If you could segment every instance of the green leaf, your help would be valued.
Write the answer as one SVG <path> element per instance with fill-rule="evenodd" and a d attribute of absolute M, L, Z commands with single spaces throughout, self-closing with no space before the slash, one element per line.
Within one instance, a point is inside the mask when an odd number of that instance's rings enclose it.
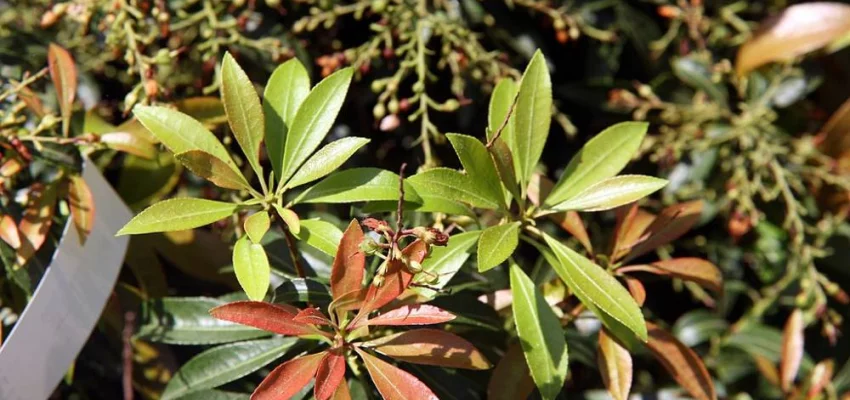
<path fill-rule="evenodd" d="M 512 137 L 506 140 L 511 147 L 518 176 L 525 187 L 539 160 L 549 133 L 552 114 L 552 100 L 551 83 L 548 68 L 543 54 L 538 50 L 532 58 L 523 75 L 518 94 L 517 103 L 515 107 L 515 116 L 516 120 Z"/>
<path fill-rule="evenodd" d="M 581 301 L 587 305 L 592 305 L 591 309 L 596 311 L 603 312 L 629 329 L 643 341 L 647 341 L 647 330 L 640 308 L 628 292 L 619 282 L 600 267 L 550 236 L 544 234 L 544 239 L 546 243 L 552 250 L 558 261 L 552 266 L 558 274 Z"/>
<path fill-rule="evenodd" d="M 224 162 L 208 153 L 200 150 L 191 150 L 174 155 L 178 161 L 195 174 L 207 180 L 220 187 L 224 188 L 237 190 L 250 188 L 249 184 L 242 174 L 237 170 L 229 166 Z"/>
<path fill-rule="evenodd" d="M 295 212 L 288 208 L 285 208 L 275 203 L 274 207 L 276 211 L 280 217 L 286 224 L 291 233 L 297 236 L 300 234 L 301 226 L 300 218 Z"/>
<path fill-rule="evenodd" d="M 311 246 L 331 256 L 336 256 L 337 248 L 342 238 L 343 232 L 336 226 L 328 222 L 316 219 L 301 220 L 301 239 Z"/>
<path fill-rule="evenodd" d="M 180 345 L 216 344 L 233 342 L 269 336 L 270 332 L 214 318 L 209 313 L 210 309 L 223 305 L 225 301 L 217 299 L 204 297 L 165 297 L 144 302 L 141 309 L 139 330 L 136 335 L 139 338 L 155 342 Z"/>
<path fill-rule="evenodd" d="M 493 201 L 482 195 L 476 190 L 469 177 L 458 171 L 446 168 L 434 168 L 419 173 L 406 179 L 411 182 L 414 182 L 417 193 L 423 198 L 439 199 L 444 202 L 455 202 L 460 201 L 474 207 L 488 209 L 495 209 L 499 208 L 499 203 Z"/>
<path fill-rule="evenodd" d="M 250 300 L 257 301 L 262 301 L 269 288 L 270 282 L 270 267 L 268 258 L 262 245 L 251 242 L 246 235 L 236 241 L 233 252 L 233 265 L 235 274 L 240 285 L 243 289 Z"/>
<path fill-rule="evenodd" d="M 208 389 L 209 390 L 202 390 L 185 395 L 180 397 L 180 400 L 250 400 L 250 394 Z"/>
<path fill-rule="evenodd" d="M 137 215 L 120 230 L 116 235 L 138 234 L 192 229 L 212 223 L 234 214 L 240 208 L 238 204 L 203 199 L 189 198 L 177 198 L 161 201 L 152 205 Z"/>
<path fill-rule="evenodd" d="M 178 111 L 163 107 L 136 105 L 133 110 L 136 117 L 155 137 L 173 153 L 178 154 L 193 150 L 200 150 L 210 154 L 237 171 L 238 169 L 228 152 L 215 135 L 202 124 L 191 117 Z"/>
<path fill-rule="evenodd" d="M 481 231 L 472 231 L 451 236 L 447 245 L 443 247 L 436 246 L 432 247 L 431 254 L 421 263 L 423 270 L 438 277 L 435 282 L 428 282 L 427 287 L 421 286 L 411 287 L 410 289 L 429 299 L 434 297 L 437 293 L 434 289 L 440 289 L 446 286 L 471 255 L 470 250 L 479 238 Z M 422 276 L 427 278 L 427 274 L 418 274 L 417 276 Z"/>
<path fill-rule="evenodd" d="M 275 303 L 279 303 L 290 304 L 298 302 L 303 302 L 313 304 L 318 306 L 327 307 L 332 300 L 330 293 L 325 285 L 315 280 L 307 278 L 296 278 L 284 282 L 274 290 L 274 295 L 273 299 Z"/>
<path fill-rule="evenodd" d="M 337 172 L 330 175 L 305 191 L 297 199 L 293 203 L 344 203 L 379 200 L 398 200 L 399 192 L 399 177 L 395 173 L 375 168 L 355 168 Z M 405 200 L 414 201 L 421 201 L 414 190 L 405 190 Z M 405 182 L 405 188 L 410 186 Z"/>
<path fill-rule="evenodd" d="M 248 162 L 258 177 L 263 180 L 263 175 L 259 160 L 260 145 L 265 135 L 264 128 L 264 115 L 258 95 L 255 88 L 245 72 L 240 67 L 229 53 L 225 53 L 221 69 L 221 90 L 222 100 L 230 127 Z"/>
<path fill-rule="evenodd" d="M 283 171 L 280 180 L 286 182 L 301 165 L 315 150 L 324 138 L 332 126 L 343 103 L 354 71 L 350 68 L 345 68 L 331 75 L 320 82 L 307 96 L 299 108 L 287 133 L 283 159 Z"/>
<path fill-rule="evenodd" d="M 359 149 L 370 141 L 369 139 L 354 137 L 346 137 L 333 142 L 325 146 L 308 159 L 304 164 L 295 174 L 286 185 L 287 188 L 291 188 L 308 183 L 321 178 L 336 170 Z"/>
<path fill-rule="evenodd" d="M 638 200 L 664 187 L 669 181 L 660 178 L 638 175 L 623 175 L 604 180 L 588 188 L 574 197 L 552 207 L 552 210 L 561 211 L 575 210 L 580 211 L 600 211 L 612 209 Z"/>
<path fill-rule="evenodd" d="M 532 281 L 516 264 L 510 266 L 510 280 L 513 299 L 513 313 L 518 336 L 533 379 L 541 394 L 544 399 L 553 399 L 562 391 L 568 368 L 568 352 L 563 330 L 559 320 Z"/>
<path fill-rule="evenodd" d="M 604 180 L 615 176 L 625 167 L 638 150 L 648 128 L 648 124 L 644 122 L 622 122 L 614 125 L 604 130 L 586 143 L 582 148 L 570 161 L 565 170 L 545 201 L 548 206 L 560 203 L 577 195 L 589 187 Z"/>
<path fill-rule="evenodd" d="M 484 230 L 478 242 L 478 268 L 479 272 L 484 272 L 493 268 L 508 259 L 518 245 L 520 222 L 516 222 L 503 224 L 490 227 Z"/>
<path fill-rule="evenodd" d="M 462 164 L 467 175 L 478 191 L 490 201 L 501 205 L 505 204 L 504 194 L 500 178 L 493 161 L 485 145 L 475 138 L 470 136 L 450 133 L 446 135 L 456 152 Z"/>
<path fill-rule="evenodd" d="M 493 91 L 489 106 L 487 139 L 491 140 L 493 136 L 502 125 L 508 113 L 516 98 L 518 90 L 518 85 L 512 78 L 506 78 L 499 81 Z M 500 138 L 506 141 L 513 139 L 513 132 L 516 119 L 515 113 L 511 115 L 510 119 L 503 129 Z"/>
<path fill-rule="evenodd" d="M 288 130 L 292 125 L 296 112 L 310 91 L 310 79 L 307 71 L 297 58 L 292 58 L 275 69 L 268 81 L 264 93 L 263 107 L 265 116 L 266 147 L 276 178 L 280 179 L 284 170 L 283 165 L 284 149 Z"/>
<path fill-rule="evenodd" d="M 521 193 L 519 185 L 516 179 L 516 173 L 512 154 L 510 149 L 501 137 L 494 140 L 489 150 L 492 159 L 496 167 L 500 179 L 508 193 L 515 198 L 521 198 Z M 506 202 L 510 205 L 510 199 Z"/>
<path fill-rule="evenodd" d="M 267 211 L 259 211 L 246 218 L 244 222 L 244 228 L 248 237 L 253 243 L 260 244 L 263 237 L 270 227 L 270 219 Z"/>
<path fill-rule="evenodd" d="M 280 357 L 296 343 L 298 339 L 292 338 L 277 337 L 275 338 L 234 343 L 216 347 L 202 352 L 182 365 L 169 382 L 162 394 L 162 400 L 176 399 L 188 394 L 220 386 L 245 376 L 267 365 Z"/>
<path fill-rule="evenodd" d="M 672 72 L 683 82 L 698 90 L 704 91 L 708 96 L 722 107 L 727 106 L 728 98 L 726 88 L 721 84 L 713 82 L 712 77 L 713 72 L 711 71 L 710 66 L 694 57 L 685 57 L 675 58 L 672 62 Z"/>

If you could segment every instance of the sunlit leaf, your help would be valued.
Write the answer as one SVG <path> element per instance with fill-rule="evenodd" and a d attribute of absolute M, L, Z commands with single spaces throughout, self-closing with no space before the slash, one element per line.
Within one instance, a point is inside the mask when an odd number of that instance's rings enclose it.
<path fill-rule="evenodd" d="M 439 329 L 415 329 L 381 337 L 364 343 L 363 346 L 368 347 L 380 353 L 399 360 L 412 363 L 431 365 L 453 368 L 474 369 L 487 369 L 491 367 L 489 362 L 471 343 L 456 335 Z"/>
<path fill-rule="evenodd" d="M 511 135 L 505 138 L 513 153 L 517 174 L 524 187 L 527 183 L 539 160 L 548 136 L 552 114 L 552 93 L 551 82 L 546 61 L 542 53 L 538 50 L 534 55 L 526 68 L 519 86 L 517 100 L 515 108 L 515 120 L 513 132 L 507 132 Z"/>
<path fill-rule="evenodd" d="M 647 346 L 662 365 L 681 386 L 693 397 L 698 400 L 716 400 L 717 398 L 712 379 L 699 356 L 690 348 L 681 343 L 672 335 L 665 330 L 647 321 L 648 335 Z"/>
<path fill-rule="evenodd" d="M 317 400 L 327 400 L 333 396 L 338 386 L 346 384 L 344 378 L 346 367 L 346 361 L 343 349 L 330 349 L 320 364 L 316 373 L 316 379 L 314 389 L 314 393 Z"/>
<path fill-rule="evenodd" d="M 18 226 L 19 236 L 21 242 L 16 253 L 16 268 L 23 267 L 42 246 L 45 242 L 53 221 L 57 196 L 57 190 L 56 185 L 45 185 L 37 183 L 32 186 L 29 195 L 29 200 L 24 211 L 23 217 Z"/>
<path fill-rule="evenodd" d="M 301 310 L 293 317 L 293 321 L 298 322 L 319 326 L 325 326 L 332 325 L 331 321 L 316 307 L 309 307 Z"/>
<path fill-rule="evenodd" d="M 216 299 L 201 297 L 184 298 L 180 297 L 167 297 L 148 301 L 143 304 L 137 336 L 143 339 L 161 343 L 185 345 L 226 343 L 257 338 L 271 335 L 269 332 L 213 318 L 208 312 L 211 308 L 223 305 L 223 301 Z"/>
<path fill-rule="evenodd" d="M 330 143 L 319 150 L 308 159 L 296 172 L 286 185 L 286 187 L 291 188 L 296 187 L 314 181 L 323 177 L 338 169 L 346 161 L 358 150 L 370 141 L 369 139 L 354 137 L 346 137 Z"/>
<path fill-rule="evenodd" d="M 569 212 L 553 214 L 549 217 L 552 219 L 563 229 L 575 237 L 589 253 L 593 253 L 592 245 L 586 229 L 580 215 L 574 211 L 567 211 Z"/>
<path fill-rule="evenodd" d="M 283 158 L 283 171 L 280 178 L 281 181 L 287 181 L 304 162 L 316 149 L 327 134 L 334 122 L 345 98 L 354 70 L 350 68 L 345 68 L 329 76 L 317 84 L 305 98 L 298 108 L 286 134 Z"/>
<path fill-rule="evenodd" d="M 296 343 L 297 339 L 276 337 L 269 339 L 239 342 L 212 348 L 197 355 L 185 363 L 181 367 L 167 385 L 162 395 L 163 400 L 182 398 L 186 394 L 220 386 L 240 378 L 257 370 L 270 363 L 281 356 Z"/>
<path fill-rule="evenodd" d="M 256 388 L 251 397 L 252 400 L 283 400 L 290 399 L 301 391 L 314 377 L 322 361 L 326 355 L 326 351 L 321 353 L 313 354 L 299 357 L 286 362 L 275 368 Z"/>
<path fill-rule="evenodd" d="M 264 127 L 264 115 L 257 92 L 247 75 L 229 53 L 225 53 L 221 68 L 221 91 L 222 99 L 229 124 L 236 140 L 245 155 L 248 162 L 256 174 L 263 180 L 262 169 L 260 165 L 259 156 L 260 146 L 265 136 Z"/>
<path fill-rule="evenodd" d="M 425 325 L 438 324 L 450 321 L 456 318 L 455 315 L 432 305 L 422 304 L 416 304 L 414 305 L 405 305 L 395 309 L 388 311 L 382 313 L 376 317 L 368 320 L 361 320 L 360 326 L 370 325 L 377 326 L 394 326 Z"/>
<path fill-rule="evenodd" d="M 375 168 L 353 168 L 333 173 L 303 192 L 294 202 L 299 203 L 345 203 L 365 201 L 386 200 L 398 201 L 399 193 L 399 177 L 395 173 Z M 405 183 L 405 200 L 418 201 L 415 190 L 407 190 L 408 183 Z"/>
<path fill-rule="evenodd" d="M 422 263 L 423 272 L 419 275 L 427 278 L 429 273 L 437 277 L 435 282 L 429 282 L 427 287 L 415 287 L 410 289 L 427 298 L 433 298 L 437 293 L 432 289 L 441 289 L 450 281 L 461 267 L 471 255 L 471 249 L 478 239 L 481 231 L 470 231 L 451 236 L 446 246 L 437 246 L 433 247 L 430 254 Z"/>
<path fill-rule="evenodd" d="M 512 154 L 510 149 L 503 139 L 499 136 L 488 150 L 495 166 L 499 177 L 502 183 L 510 195 L 517 199 L 521 197 L 519 185 L 517 181 L 515 167 Z"/>
<path fill-rule="evenodd" d="M 275 175 L 279 179 L 283 174 L 283 160 L 284 148 L 288 131 L 292 125 L 296 112 L 310 91 L 310 80 L 308 72 L 297 58 L 292 58 L 275 69 L 268 81 L 264 92 L 263 107 L 265 117 L 266 147 Z"/>
<path fill-rule="evenodd" d="M 284 305 L 253 301 L 238 301 L 215 307 L 209 311 L 212 316 L 216 318 L 241 324 L 284 335 L 299 336 L 316 334 L 320 331 L 310 325 L 293 321 L 296 314 L 292 312 L 292 308 Z"/>
<path fill-rule="evenodd" d="M 503 78 L 497 84 L 493 91 L 489 105 L 487 139 L 491 140 L 492 137 L 504 123 L 509 111 L 516 100 L 519 85 L 512 78 Z M 516 119 L 515 113 L 512 113 L 510 119 L 501 131 L 500 138 L 506 141 L 513 138 L 513 131 Z"/>
<path fill-rule="evenodd" d="M 641 310 L 629 293 L 619 282 L 600 267 L 548 235 L 543 236 L 546 243 L 552 250 L 559 262 L 552 267 L 581 301 L 586 305 L 590 304 L 600 311 L 622 324 L 634 333 L 640 340 L 647 340 L 646 327 Z"/>
<path fill-rule="evenodd" d="M 344 294 L 361 288 L 363 279 L 365 272 L 366 259 L 365 254 L 361 251 L 360 246 L 364 239 L 364 235 L 359 223 L 356 219 L 351 221 L 348 227 L 342 236 L 334 259 L 330 279 L 331 292 L 335 300 Z"/>
<path fill-rule="evenodd" d="M 157 150 L 153 143 L 142 138 L 130 132 L 116 131 L 102 134 L 98 140 L 109 148 L 120 151 L 140 157 L 148 159 L 152 159 L 156 157 Z"/>
<path fill-rule="evenodd" d="M 339 244 L 343 236 L 343 232 L 333 224 L 328 222 L 316 219 L 300 220 L 301 232 L 299 237 L 309 245 L 333 257 L 337 252 Z"/>
<path fill-rule="evenodd" d="M 638 279 L 627 276 L 623 277 L 626 282 L 629 292 L 635 301 L 639 306 L 643 306 L 646 299 L 646 290 L 644 286 Z"/>
<path fill-rule="evenodd" d="M 638 200 L 664 187 L 669 182 L 663 179 L 639 175 L 621 175 L 601 181 L 589 187 L 571 198 L 551 207 L 552 210 L 563 211 L 573 210 L 584 211 L 600 211 L 612 209 Z"/>
<path fill-rule="evenodd" d="M 177 198 L 162 201 L 154 204 L 137 215 L 120 230 L 116 235 L 139 234 L 155 232 L 175 231 L 195 228 L 212 223 L 234 214 L 240 208 L 238 204 L 193 198 Z"/>
<path fill-rule="evenodd" d="M 564 384 L 568 367 L 568 353 L 567 346 L 559 320 L 532 281 L 517 265 L 511 265 L 510 271 L 511 289 L 513 296 L 513 313 L 517 331 L 532 378 L 544 399 L 554 399 L 560 392 Z"/>
<path fill-rule="evenodd" d="M 72 111 L 78 85 L 77 78 L 77 70 L 73 59 L 69 52 L 57 44 L 51 43 L 48 48 L 48 60 L 49 72 L 56 91 L 59 106 L 63 120 L 63 135 L 68 137 Z"/>
<path fill-rule="evenodd" d="M 263 237 L 270 228 L 270 218 L 268 212 L 264 211 L 260 211 L 253 214 L 246 218 L 244 222 L 244 228 L 247 235 L 251 242 L 259 245 Z"/>
<path fill-rule="evenodd" d="M 401 260 L 397 259 L 390 260 L 382 283 L 378 286 L 373 284 L 369 285 L 362 308 L 358 314 L 352 322 L 352 325 L 356 325 L 359 320 L 364 318 L 372 311 L 382 307 L 398 297 L 405 291 L 412 281 L 413 274 L 409 269 Z M 409 262 L 414 262 L 421 263 L 427 254 L 428 246 L 424 241 L 417 240 L 406 246 L 402 251 L 402 257 L 406 258 Z"/>
<path fill-rule="evenodd" d="M 804 352 L 804 335 L 803 333 L 805 326 L 803 318 L 803 312 L 799 309 L 795 309 L 791 314 L 786 322 L 783 332 L 782 341 L 782 353 L 780 363 L 780 377 L 781 387 L 784 392 L 788 393 L 791 389 L 800 367 Z"/>
<path fill-rule="evenodd" d="M 735 64 L 738 74 L 743 75 L 763 65 L 771 62 L 792 60 L 797 57 L 824 47 L 848 34 L 850 30 L 850 5 L 835 2 L 816 2 L 812 3 L 791 5 L 779 14 L 766 19 L 750 40 L 743 44 L 739 49 Z"/>
<path fill-rule="evenodd" d="M 237 190 L 250 188 L 249 184 L 241 173 L 227 165 L 225 162 L 201 150 L 192 150 L 180 153 L 174 156 L 180 163 L 195 174 L 205 179 L 222 188 L 233 189 Z"/>
<path fill-rule="evenodd" d="M 519 238 L 519 229 L 522 223 L 516 222 L 503 224 L 490 227 L 484 230 L 481 234 L 478 244 L 477 255 L 478 253 L 478 268 L 479 272 L 483 272 L 493 268 L 508 259 L 517 247 Z"/>
<path fill-rule="evenodd" d="M 479 193 L 471 182 L 468 176 L 458 171 L 447 168 L 433 168 L 414 175 L 407 180 L 411 182 L 415 182 L 416 191 L 424 198 L 430 197 L 443 199 L 448 202 L 454 202 L 458 201 L 474 207 L 488 209 L 495 209 L 499 208 L 499 203 L 493 201 Z"/>
<path fill-rule="evenodd" d="M 648 128 L 648 124 L 644 122 L 624 122 L 609 127 L 587 142 L 577 154 L 573 157 L 550 194 L 545 200 L 545 204 L 550 207 L 579 195 L 588 188 L 618 174 L 636 154 Z"/>
<path fill-rule="evenodd" d="M 649 265 L 638 265 L 621 267 L 617 272 L 642 271 L 662 275 L 669 275 L 681 279 L 694 282 L 704 287 L 717 293 L 722 291 L 723 280 L 721 270 L 709 261 L 703 259 L 692 257 L 685 257 L 666 260 L 656 261 Z"/>
<path fill-rule="evenodd" d="M 627 261 L 673 241 L 689 231 L 700 219 L 702 211 L 703 205 L 702 201 L 697 200 L 671 206 L 664 209 L 639 236 L 647 238 L 636 243 L 623 243 L 624 246 L 631 246 L 631 250 L 623 261 Z M 642 222 L 637 225 L 643 225 Z"/>
<path fill-rule="evenodd" d="M 604 384 L 614 400 L 627 400 L 629 396 L 632 380 L 633 369 L 632 364 L 632 359 L 629 351 L 610 336 L 603 329 L 599 331 L 598 345 L 599 349 L 598 358 L 598 365 Z"/>
<path fill-rule="evenodd" d="M 639 243 L 644 232 L 655 220 L 656 216 L 639 208 L 636 202 L 629 205 L 624 205 L 616 210 L 617 218 L 617 223 L 615 228 L 612 246 L 611 257 L 612 261 L 616 261 L 627 254 L 631 250 L 634 245 Z"/>
<path fill-rule="evenodd" d="M 809 383 L 809 388 L 806 397 L 807 400 L 816 399 L 830 383 L 832 379 L 834 368 L 834 362 L 831 360 L 824 360 L 815 365 L 808 379 Z"/>
<path fill-rule="evenodd" d="M 174 101 L 173 104 L 179 111 L 199 121 L 211 129 L 216 126 L 227 122 L 227 116 L 222 102 L 219 97 L 209 96 L 199 96 L 197 97 L 191 97 Z"/>
<path fill-rule="evenodd" d="M 291 233 L 297 236 L 300 235 L 301 229 L 301 221 L 299 216 L 293 211 L 289 208 L 285 208 L 276 203 L 272 205 L 278 215 L 284 222 Z"/>
<path fill-rule="evenodd" d="M 476 138 L 470 136 L 458 134 L 446 134 L 461 162 L 466 174 L 479 193 L 490 201 L 500 205 L 505 203 L 501 181 L 493 161 L 485 145 Z"/>
<path fill-rule="evenodd" d="M 234 246 L 233 255 L 233 267 L 238 281 L 250 300 L 261 301 L 265 296 L 268 290 L 270 282 L 270 267 L 268 258 L 262 245 L 254 243 L 246 235 L 239 239 Z"/>
<path fill-rule="evenodd" d="M 18 230 L 17 224 L 12 216 L 7 214 L 0 215 L 0 240 L 2 240 L 14 249 L 17 249 L 21 244 L 20 234 Z"/>
<path fill-rule="evenodd" d="M 69 177 L 68 192 L 68 202 L 74 224 L 78 232 L 81 242 L 84 243 L 94 226 L 95 213 L 96 207 L 92 193 L 88 185 L 82 177 L 77 175 L 73 175 Z"/>
<path fill-rule="evenodd" d="M 358 354 L 362 358 L 371 378 L 381 395 L 386 400 L 438 400 L 437 396 L 423 383 L 419 379 L 408 373 L 380 359 L 357 347 L 353 347 Z"/>
<path fill-rule="evenodd" d="M 487 398 L 494 400 L 504 400 L 527 399 L 534 389 L 535 385 L 530 373 L 522 348 L 519 343 L 510 345 L 500 361 L 499 361 L 491 374 L 487 390 Z"/>

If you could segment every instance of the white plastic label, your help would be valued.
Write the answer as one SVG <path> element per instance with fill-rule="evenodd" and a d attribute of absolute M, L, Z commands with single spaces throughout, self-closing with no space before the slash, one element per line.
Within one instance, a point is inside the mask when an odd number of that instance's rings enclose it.
<path fill-rule="evenodd" d="M 84 246 L 80 244 L 79 236 L 71 220 L 67 223 L 63 237 L 50 264 L 35 291 L 31 300 L 0 350 L 0 400 L 35 400 L 48 398 L 84 345 L 99 317 L 112 290 L 121 267 L 129 240 L 127 236 L 119 237 L 113 236 L 133 215 L 90 160 L 85 160 L 83 177 L 92 191 L 96 208 L 94 226 Z"/>

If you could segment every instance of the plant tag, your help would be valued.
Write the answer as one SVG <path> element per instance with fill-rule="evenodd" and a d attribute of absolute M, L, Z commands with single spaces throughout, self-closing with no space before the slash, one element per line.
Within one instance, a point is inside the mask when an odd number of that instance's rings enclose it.
<path fill-rule="evenodd" d="M 131 212 L 90 160 L 85 159 L 83 177 L 93 193 L 96 212 L 94 225 L 84 247 L 80 243 L 80 239 L 72 221 L 67 222 L 62 239 L 31 300 L 0 350 L 0 400 L 35 400 L 48 398 L 85 343 L 98 319 L 111 292 L 124 259 L 129 237 L 115 237 L 115 233 L 132 217 Z"/>

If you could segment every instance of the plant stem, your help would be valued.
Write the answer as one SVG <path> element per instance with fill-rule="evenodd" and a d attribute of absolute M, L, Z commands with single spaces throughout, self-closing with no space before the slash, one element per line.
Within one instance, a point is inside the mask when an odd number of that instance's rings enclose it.
<path fill-rule="evenodd" d="M 287 227 L 284 230 L 286 242 L 297 274 L 300 278 L 305 278 L 306 275 L 300 261 L 298 252 L 294 237 Z"/>

